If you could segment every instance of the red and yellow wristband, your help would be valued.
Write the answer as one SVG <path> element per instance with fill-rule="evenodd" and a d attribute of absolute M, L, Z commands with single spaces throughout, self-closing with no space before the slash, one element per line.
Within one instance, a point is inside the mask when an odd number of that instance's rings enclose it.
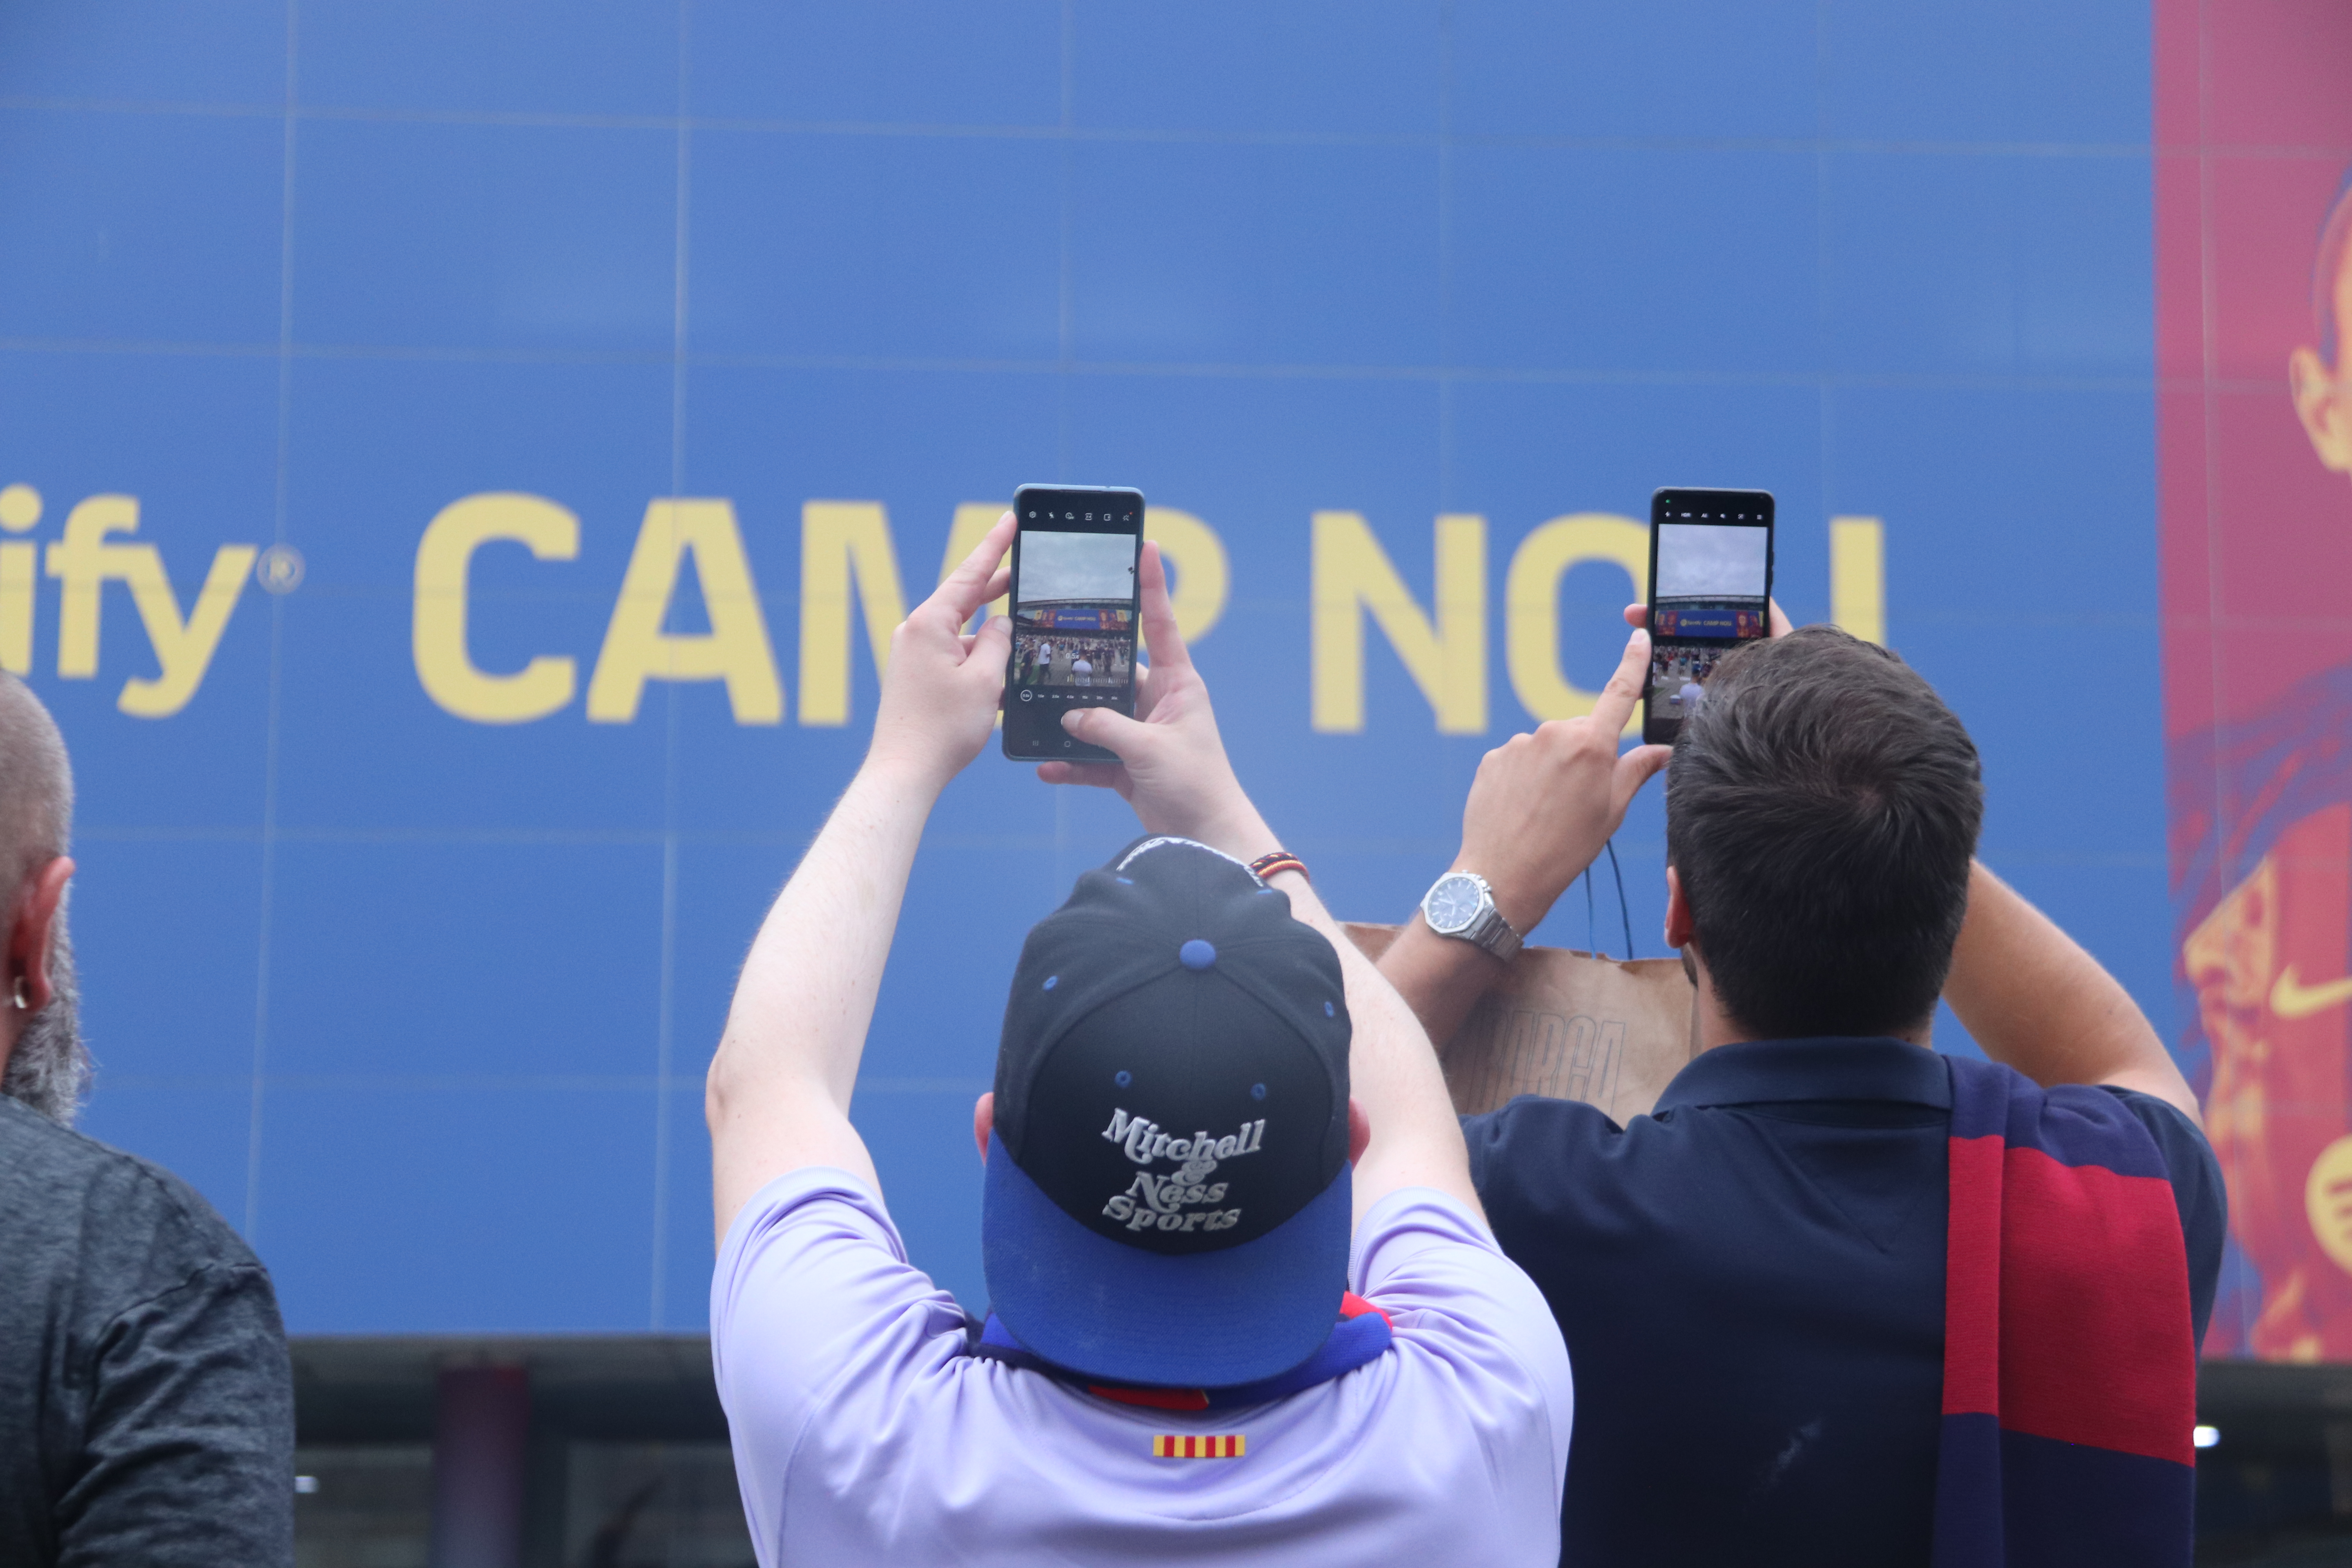
<path fill-rule="evenodd" d="M 1276 850 L 1249 862 L 1248 869 L 1263 882 L 1282 872 L 1294 871 L 1311 881 L 1311 877 L 1305 863 L 1297 856 L 1286 850 Z"/>

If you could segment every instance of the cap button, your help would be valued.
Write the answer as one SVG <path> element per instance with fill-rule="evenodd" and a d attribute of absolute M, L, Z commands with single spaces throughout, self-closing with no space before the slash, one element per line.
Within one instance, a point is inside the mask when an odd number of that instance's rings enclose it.
<path fill-rule="evenodd" d="M 1204 940 L 1196 938 L 1185 942 L 1179 950 L 1180 960 L 1187 967 L 1195 971 L 1206 970 L 1216 962 L 1216 951 L 1213 944 Z"/>

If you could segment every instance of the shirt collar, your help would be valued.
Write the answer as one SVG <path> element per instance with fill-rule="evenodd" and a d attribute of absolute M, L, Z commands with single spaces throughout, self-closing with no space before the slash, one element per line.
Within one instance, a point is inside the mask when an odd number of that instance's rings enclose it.
<path fill-rule="evenodd" d="M 1654 1112 L 1679 1108 L 1799 1101 L 1845 1100 L 1893 1101 L 1948 1110 L 1952 1103 L 1949 1074 L 1942 1058 L 1932 1051 L 1892 1037 L 1834 1037 L 1730 1043 L 1704 1052 L 1684 1068 L 1659 1096 Z"/>

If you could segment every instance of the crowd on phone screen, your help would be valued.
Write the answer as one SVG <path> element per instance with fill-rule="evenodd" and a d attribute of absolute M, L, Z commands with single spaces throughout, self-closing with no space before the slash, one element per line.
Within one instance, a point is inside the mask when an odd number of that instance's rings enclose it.
<path fill-rule="evenodd" d="M 1711 678 L 1724 656 L 1720 651 L 1669 648 L 1662 650 L 1653 663 L 1654 679 L 1663 683 L 1670 681 L 1677 685 L 1685 680 L 1704 682 Z"/>
<path fill-rule="evenodd" d="M 1062 722 L 1117 755 L 1139 834 L 1030 931 L 1011 977 L 992 1089 L 972 1109 L 989 1312 L 971 1318 L 910 1262 L 848 1106 L 898 907 L 933 800 L 992 739 L 1005 680 L 1125 679 L 1124 644 L 964 627 L 1002 584 L 1010 515 L 899 631 L 872 752 L 756 933 L 709 1079 L 716 1228 L 711 1349 L 760 1563 L 2189 1563 L 2194 1356 L 2219 1273 L 2223 1194 L 2193 1097 L 2136 1005 L 2093 959 L 1973 858 L 1983 786 L 1961 721 L 1900 658 L 1825 626 L 1674 663 L 1710 696 L 1682 725 L 1667 779 L 1667 937 L 1692 975 L 1695 1056 L 1643 1117 L 1534 1096 L 1458 1120 L 1436 1056 L 1667 758 L 1664 747 L 1618 751 L 1651 657 L 1638 632 L 1591 714 L 1513 738 L 1483 761 L 1462 814 L 1461 850 L 1374 963 L 1341 931 L 1229 763 L 1150 549 L 1139 578 L 1153 690 L 1139 717 L 1084 705 Z M 268 1274 L 203 1200 L 167 1173 L 70 1131 L 85 1076 L 63 908 L 72 779 L 54 723 L 21 681 L 0 674 L 0 862 L 16 879 L 0 1009 L 0 1562 L 291 1563 L 291 1377 Z M 1969 1026 L 1990 1062 L 1927 1049 L 1939 995 Z"/>
<path fill-rule="evenodd" d="M 1122 639 L 1076 638 L 1023 634 L 1015 647 L 1014 684 L 1086 687 L 1124 685 L 1131 673 L 1132 657 L 1130 647 Z"/>

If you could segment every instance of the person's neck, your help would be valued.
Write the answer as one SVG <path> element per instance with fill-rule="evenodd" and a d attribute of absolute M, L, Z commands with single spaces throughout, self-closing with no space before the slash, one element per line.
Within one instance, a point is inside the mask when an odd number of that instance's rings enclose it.
<path fill-rule="evenodd" d="M 1723 1012 L 1709 988 L 1702 986 L 1694 998 L 1692 1054 L 1696 1055 L 1726 1044 L 1764 1042 L 1775 1037 L 1746 1027 Z M 1893 1038 L 1922 1048 L 1932 1049 L 1932 1013 L 1911 1027 L 1884 1031 L 1870 1037 Z M 1821 1038 L 1818 1035 L 1790 1037 Z"/>

